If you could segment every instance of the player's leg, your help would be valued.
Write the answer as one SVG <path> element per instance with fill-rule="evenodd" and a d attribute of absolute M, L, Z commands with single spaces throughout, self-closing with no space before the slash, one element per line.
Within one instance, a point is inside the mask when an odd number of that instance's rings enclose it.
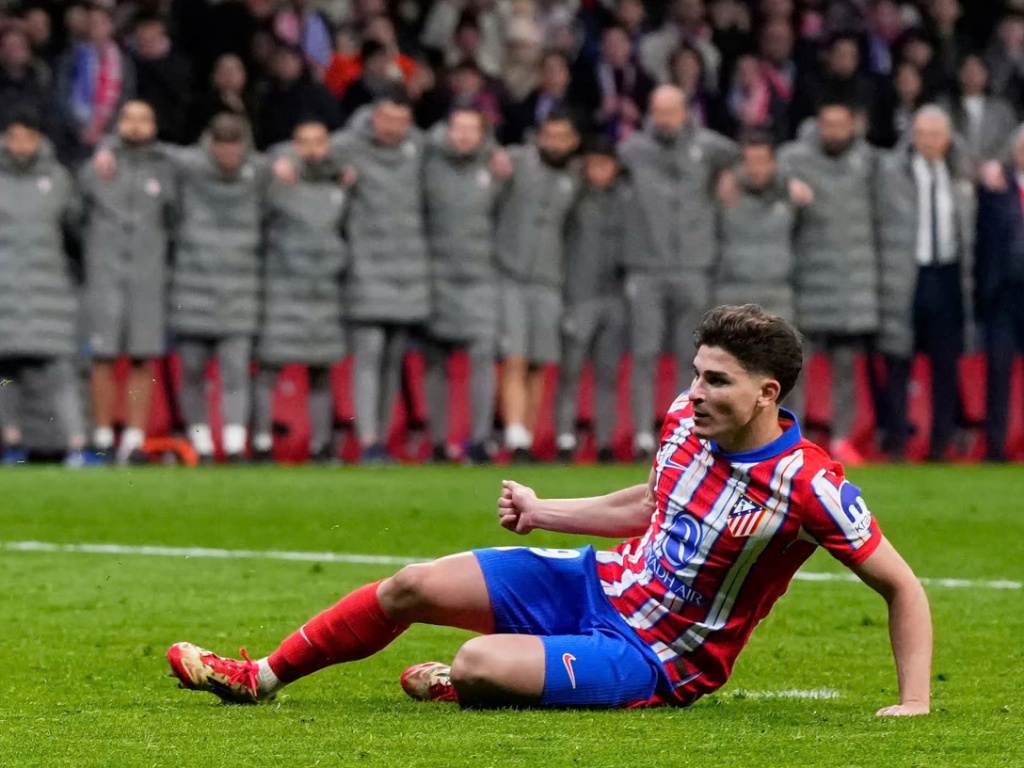
<path fill-rule="evenodd" d="M 396 401 L 404 384 L 411 384 L 412 380 L 403 381 L 405 372 L 404 365 L 405 353 L 410 340 L 410 328 L 403 325 L 391 325 L 386 327 L 385 345 L 383 346 L 381 384 L 377 409 L 381 441 L 386 441 L 389 431 Z M 412 390 L 410 386 L 407 410 L 411 419 L 414 413 L 412 406 Z"/>
<path fill-rule="evenodd" d="M 261 362 L 253 379 L 252 444 L 254 455 L 260 460 L 269 460 L 273 446 L 273 420 L 272 415 L 274 390 L 281 371 L 280 367 L 275 365 Z"/>
<path fill-rule="evenodd" d="M 485 462 L 489 460 L 486 446 L 493 426 L 495 405 L 496 379 L 495 359 L 496 354 L 494 333 L 488 333 L 487 335 L 471 340 L 468 347 L 470 367 L 471 438 L 472 442 L 471 457 L 474 462 Z"/>
<path fill-rule="evenodd" d="M 625 343 L 627 321 L 625 308 L 620 299 L 616 298 L 611 300 L 602 299 L 606 305 L 594 344 L 593 363 L 594 387 L 594 431 L 597 444 L 599 461 L 608 461 L 612 459 L 611 449 L 617 411 L 616 404 L 618 393 L 619 372 Z"/>
<path fill-rule="evenodd" d="M 385 328 L 379 325 L 360 323 L 353 326 L 352 331 L 353 353 L 354 358 L 352 378 L 353 388 L 353 397 L 356 419 L 356 430 L 361 449 L 365 451 L 376 446 L 381 439 L 377 413 L 381 384 L 381 369 L 385 343 Z"/>
<path fill-rule="evenodd" d="M 308 367 L 309 387 L 308 409 L 311 426 L 310 445 L 310 454 L 314 459 L 327 460 L 336 460 L 337 454 L 334 439 L 334 399 L 331 370 L 329 365 L 312 365 Z"/>
<path fill-rule="evenodd" d="M 115 359 L 93 359 L 90 380 L 94 425 L 92 447 L 96 450 L 109 456 L 112 451 L 114 443 L 114 433 L 113 426 L 116 408 Z"/>
<path fill-rule="evenodd" d="M 567 314 L 562 324 L 562 349 L 556 399 L 556 424 L 557 446 L 560 460 L 570 460 L 577 449 L 576 423 L 577 419 L 580 381 L 592 334 L 592 314 L 588 312 L 585 305 L 573 307 Z"/>
<path fill-rule="evenodd" d="M 471 552 L 439 559 L 430 563 L 407 566 L 390 578 L 359 588 L 311 619 L 284 640 L 270 656 L 257 662 L 240 661 L 224 658 L 189 643 L 177 643 L 168 650 L 167 657 L 173 673 L 185 688 L 209 691 L 229 701 L 248 703 L 269 699 L 282 686 L 331 665 L 363 659 L 384 649 L 413 622 L 450 626 L 483 633 L 492 632 L 494 624 L 489 593 L 480 564 Z"/>
<path fill-rule="evenodd" d="M 118 461 L 127 461 L 134 451 L 140 450 L 144 442 L 150 414 L 154 387 L 154 360 L 150 358 L 132 358 L 129 370 L 127 395 L 126 399 L 127 427 L 122 437 L 118 453 Z"/>
<path fill-rule="evenodd" d="M 182 382 L 179 396 L 182 416 L 188 431 L 188 435 L 193 447 L 202 460 L 208 460 L 212 458 L 214 447 L 208 416 L 208 407 L 206 397 L 206 371 L 210 350 L 208 341 L 200 338 L 184 337 L 178 341 L 178 354 L 182 370 Z"/>
<path fill-rule="evenodd" d="M 503 280 L 500 288 L 502 349 L 503 361 L 500 385 L 501 408 L 505 424 L 505 445 L 512 452 L 514 457 L 529 454 L 533 437 L 526 425 L 528 358 L 528 310 L 526 304 L 525 287 L 513 280 Z"/>
<path fill-rule="evenodd" d="M 851 441 L 856 411 L 856 388 L 855 367 L 856 355 L 861 349 L 861 343 L 854 338 L 842 337 L 831 340 L 828 350 L 832 384 L 832 408 L 833 412 L 831 450 L 833 457 L 847 466 L 855 466 L 865 461 Z"/>
<path fill-rule="evenodd" d="M 533 435 L 542 417 L 541 413 L 547 387 L 547 367 L 558 363 L 561 356 L 561 330 L 562 300 L 560 291 L 546 286 L 535 285 L 529 287 L 528 300 L 528 352 L 527 401 L 525 417 L 526 428 Z"/>
<path fill-rule="evenodd" d="M 3 464 L 17 464 L 26 462 L 27 455 L 22 443 L 22 385 L 21 381 L 24 364 L 12 359 L 2 359 L 0 363 L 0 424 L 3 430 Z"/>
<path fill-rule="evenodd" d="M 65 465 L 72 466 L 82 466 L 83 460 L 82 451 L 86 443 L 86 430 L 79 381 L 74 364 L 70 358 L 59 357 L 48 360 L 46 364 L 25 374 L 39 382 L 40 391 L 52 392 L 54 414 L 65 438 L 68 454 Z"/>
<path fill-rule="evenodd" d="M 646 460 L 652 457 L 657 444 L 651 426 L 654 417 L 657 356 L 662 349 L 666 328 L 666 307 L 660 281 L 656 278 L 646 275 L 633 274 L 627 280 L 626 287 L 630 316 L 630 347 L 632 352 L 631 405 L 634 434 L 634 454 L 638 459 Z"/>
<path fill-rule="evenodd" d="M 252 345 L 251 337 L 244 335 L 225 337 L 217 343 L 217 347 L 222 393 L 222 413 L 223 419 L 222 442 L 224 450 L 230 460 L 239 458 L 244 453 L 247 441 L 247 428 L 250 412 L 250 365 Z"/>
<path fill-rule="evenodd" d="M 428 336 L 424 344 L 424 391 L 426 398 L 426 407 L 435 459 L 443 459 L 447 457 L 448 427 L 448 346 L 441 341 Z"/>

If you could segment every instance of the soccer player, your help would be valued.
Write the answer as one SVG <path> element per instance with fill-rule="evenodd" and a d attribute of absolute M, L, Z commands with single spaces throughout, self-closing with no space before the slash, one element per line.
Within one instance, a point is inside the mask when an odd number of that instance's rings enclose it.
<path fill-rule="evenodd" d="M 185 642 L 172 645 L 166 657 L 183 687 L 209 691 L 236 703 L 266 701 L 282 686 L 329 665 L 364 658 L 385 647 L 412 623 L 442 624 L 480 632 L 461 648 L 450 667 L 434 662 L 415 666 L 402 675 L 403 688 L 419 699 L 457 701 L 464 706 L 614 707 L 689 704 L 722 686 L 751 633 L 817 546 L 823 546 L 886 599 L 900 692 L 900 703 L 879 710 L 878 715 L 915 715 L 928 713 L 932 636 L 928 602 L 920 582 L 880 530 L 856 488 L 824 451 L 802 438 L 796 418 L 777 404 L 795 384 L 802 364 L 802 339 L 788 322 L 753 305 L 719 307 L 706 314 L 695 331 L 696 354 L 691 388 L 670 406 L 648 483 L 594 498 L 546 500 L 521 484 L 505 480 L 497 508 L 502 526 L 524 535 L 535 529 L 627 539 L 613 550 L 508 548 L 478 550 L 404 568 L 393 577 L 355 591 L 290 635 L 271 656 L 256 662 L 229 660 Z"/>

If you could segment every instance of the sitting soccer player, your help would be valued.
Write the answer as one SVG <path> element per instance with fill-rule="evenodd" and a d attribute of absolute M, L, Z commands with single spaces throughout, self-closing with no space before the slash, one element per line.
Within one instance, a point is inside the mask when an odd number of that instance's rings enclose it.
<path fill-rule="evenodd" d="M 802 365 L 800 336 L 788 322 L 753 305 L 715 308 L 705 316 L 695 332 L 696 351 L 692 387 L 670 407 L 648 483 L 594 498 L 546 500 L 521 484 L 505 480 L 498 504 L 501 525 L 522 535 L 536 529 L 628 539 L 613 550 L 509 548 L 479 550 L 406 567 L 389 579 L 362 587 L 305 624 L 268 657 L 257 662 L 226 659 L 188 643 L 173 644 L 166 657 L 184 688 L 208 691 L 233 702 L 264 702 L 283 686 L 329 665 L 361 659 L 380 651 L 413 623 L 448 625 L 482 633 L 461 648 L 450 667 L 438 663 L 418 664 L 401 676 L 404 689 L 418 699 L 457 701 L 464 706 L 616 707 L 689 704 L 723 686 L 749 636 L 817 546 L 825 548 L 886 599 L 901 702 L 880 710 L 878 715 L 915 715 L 929 712 L 932 633 L 927 597 L 911 569 L 883 536 L 856 487 L 844 479 L 842 467 L 802 436 L 794 416 L 778 406 L 797 380 Z"/>

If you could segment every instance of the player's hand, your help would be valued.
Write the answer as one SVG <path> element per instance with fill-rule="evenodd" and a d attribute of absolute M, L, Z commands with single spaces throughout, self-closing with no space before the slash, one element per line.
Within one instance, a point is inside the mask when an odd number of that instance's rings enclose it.
<path fill-rule="evenodd" d="M 358 177 L 357 171 L 351 167 L 346 167 L 343 172 L 340 178 L 340 182 L 342 186 L 349 187 L 353 186 L 356 182 Z"/>
<path fill-rule="evenodd" d="M 111 150 L 107 149 L 102 149 L 95 154 L 93 160 L 94 168 L 101 179 L 108 181 L 112 180 L 116 174 L 117 168 L 116 158 Z"/>
<path fill-rule="evenodd" d="M 294 163 L 288 158 L 281 157 L 274 161 L 272 168 L 273 174 L 276 179 L 282 183 L 287 184 L 295 184 L 298 180 L 298 175 Z"/>
<path fill-rule="evenodd" d="M 803 181 L 794 178 L 789 180 L 789 193 L 791 201 L 794 205 L 802 207 L 813 203 L 814 195 L 812 188 Z"/>
<path fill-rule="evenodd" d="M 491 155 L 490 167 L 491 171 L 497 179 L 504 180 L 510 177 L 514 171 L 512 159 L 508 152 L 502 149 L 498 149 Z"/>
<path fill-rule="evenodd" d="M 978 178 L 983 188 L 990 192 L 995 193 L 1004 192 L 1007 188 L 1007 182 L 1005 174 L 1001 165 L 998 161 L 990 160 L 980 164 L 978 171 Z"/>
<path fill-rule="evenodd" d="M 538 500 L 535 492 L 529 487 L 511 480 L 502 480 L 502 493 L 498 500 L 498 509 L 499 521 L 502 527 L 521 535 L 526 535 L 536 528 L 533 522 L 533 512 Z"/>
<path fill-rule="evenodd" d="M 717 183 L 716 188 L 717 197 L 721 203 L 727 207 L 735 207 L 739 202 L 740 194 L 738 182 L 734 173 L 730 169 L 722 172 Z"/>
<path fill-rule="evenodd" d="M 884 717 L 913 716 L 927 715 L 930 711 L 930 705 L 926 702 L 921 702 L 911 701 L 902 704 L 885 707 L 877 712 L 875 716 Z"/>

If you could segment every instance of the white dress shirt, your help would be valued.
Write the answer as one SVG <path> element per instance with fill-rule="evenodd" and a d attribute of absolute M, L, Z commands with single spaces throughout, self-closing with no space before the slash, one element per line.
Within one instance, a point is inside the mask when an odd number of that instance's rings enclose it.
<path fill-rule="evenodd" d="M 916 255 L 918 264 L 922 266 L 953 263 L 957 261 L 958 257 L 955 235 L 955 214 L 952 185 L 946 163 L 941 161 L 931 163 L 915 153 L 912 164 L 918 191 L 918 222 Z M 938 243 L 937 253 L 933 254 L 931 215 L 931 189 L 933 174 L 937 184 L 936 195 Z"/>

